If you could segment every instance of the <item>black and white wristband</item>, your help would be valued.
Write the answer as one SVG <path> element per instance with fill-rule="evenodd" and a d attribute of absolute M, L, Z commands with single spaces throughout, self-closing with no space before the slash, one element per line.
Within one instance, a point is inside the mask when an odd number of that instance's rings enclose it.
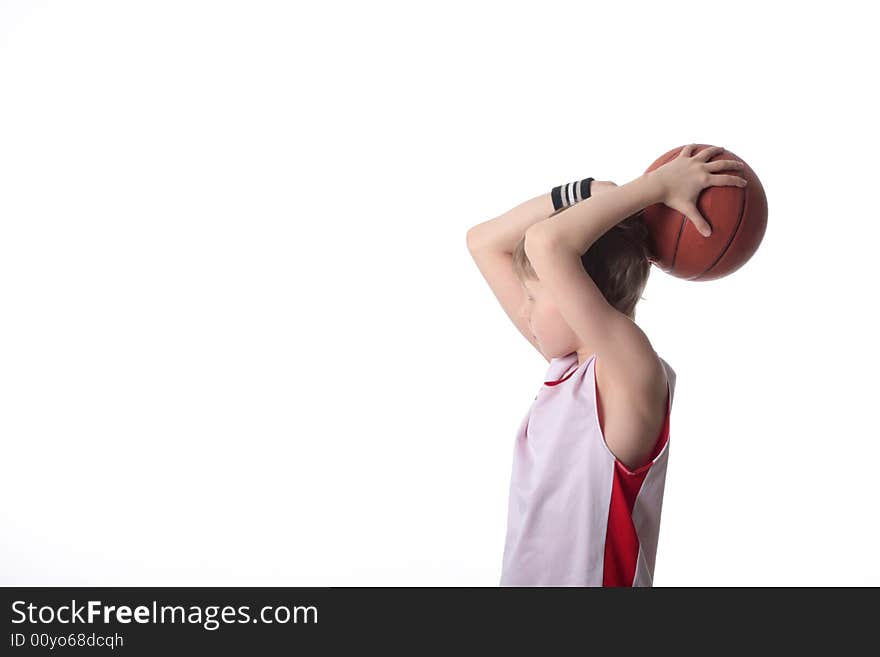
<path fill-rule="evenodd" d="M 589 198 L 591 194 L 591 184 L 594 179 L 592 176 L 582 180 L 572 182 L 552 188 L 551 193 L 552 202 L 555 211 L 568 207 L 582 200 Z"/>

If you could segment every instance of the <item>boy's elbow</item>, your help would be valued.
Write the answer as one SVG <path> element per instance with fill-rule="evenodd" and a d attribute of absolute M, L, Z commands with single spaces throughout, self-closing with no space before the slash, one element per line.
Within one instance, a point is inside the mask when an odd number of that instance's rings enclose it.
<path fill-rule="evenodd" d="M 472 252 L 479 248 L 480 248 L 480 236 L 479 225 L 470 228 L 467 232 L 466 237 L 466 241 L 468 250 Z"/>

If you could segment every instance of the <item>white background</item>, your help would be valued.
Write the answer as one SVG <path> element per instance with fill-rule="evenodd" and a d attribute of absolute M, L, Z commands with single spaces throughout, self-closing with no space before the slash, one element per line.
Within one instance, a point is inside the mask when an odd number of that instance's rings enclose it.
<path fill-rule="evenodd" d="M 769 224 L 761 249 L 741 270 L 721 280 L 693 284 L 654 270 L 636 319 L 678 375 L 655 585 L 880 585 L 877 473 L 877 214 L 877 42 L 865 3 L 674 2 L 406 3 L 170 2 L 0 2 L 0 584 L 13 585 L 498 585 L 514 434 L 548 366 L 505 317 L 466 250 L 466 230 L 564 182 L 590 176 L 624 184 L 668 150 L 692 142 L 722 145 L 751 164 L 768 192 Z"/>

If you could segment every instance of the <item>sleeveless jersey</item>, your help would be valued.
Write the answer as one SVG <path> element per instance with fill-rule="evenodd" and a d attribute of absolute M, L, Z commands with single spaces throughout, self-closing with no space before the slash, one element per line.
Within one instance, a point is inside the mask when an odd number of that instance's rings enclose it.
<path fill-rule="evenodd" d="M 605 442 L 598 418 L 595 371 L 596 353 L 578 366 L 577 353 L 551 359 L 543 384 L 520 425 L 515 438 L 506 535 L 500 586 L 652 586 L 669 447 L 669 425 L 676 374 L 661 357 L 667 376 L 666 416 L 649 462 L 632 471 L 616 458 Z"/>

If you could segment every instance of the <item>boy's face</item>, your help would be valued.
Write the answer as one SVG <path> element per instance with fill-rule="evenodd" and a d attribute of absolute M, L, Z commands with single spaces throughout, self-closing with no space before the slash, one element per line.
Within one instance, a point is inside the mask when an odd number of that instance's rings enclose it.
<path fill-rule="evenodd" d="M 542 352 L 548 358 L 552 358 L 566 355 L 578 349 L 577 337 L 564 320 L 552 300 L 539 281 L 526 280 L 522 282 L 526 295 L 526 299 L 522 310 L 523 316 L 527 319 L 528 325 Z"/>

